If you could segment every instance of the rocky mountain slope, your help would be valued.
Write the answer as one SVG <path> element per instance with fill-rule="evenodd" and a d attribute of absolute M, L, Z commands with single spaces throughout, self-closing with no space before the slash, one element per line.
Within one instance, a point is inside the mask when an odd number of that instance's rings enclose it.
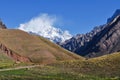
<path fill-rule="evenodd" d="M 79 48 L 83 46 L 86 46 L 89 41 L 92 40 L 93 36 L 94 36 L 99 32 L 104 29 L 104 27 L 102 24 L 99 28 L 99 26 L 94 28 L 91 32 L 84 34 L 78 34 L 70 39 L 65 41 L 66 42 L 60 43 L 59 43 L 61 46 L 73 52 L 75 52 L 77 47 L 78 48 Z"/>
<path fill-rule="evenodd" d="M 66 42 L 59 44 L 63 47 L 71 51 L 81 55 L 83 56 L 90 57 L 95 57 L 110 53 L 115 52 L 116 52 L 120 51 L 120 16 L 119 14 L 115 16 L 114 15 L 117 14 L 118 13 L 118 9 L 115 14 L 112 16 L 116 17 L 115 18 L 111 18 L 112 21 L 108 21 L 110 22 L 104 25 L 102 25 L 93 29 L 92 31 L 86 34 L 81 35 L 81 34 L 78 35 L 74 37 L 69 40 L 65 41 Z"/>
<path fill-rule="evenodd" d="M 53 43 L 51 43 L 51 42 L 47 40 L 42 37 L 36 36 L 29 34 L 26 32 L 20 30 L 10 29 L 2 29 L 1 27 L 0 32 L 0 49 L 1 53 L 0 54 L 1 54 L 5 55 L 9 57 L 15 61 L 22 62 L 43 63 L 50 63 L 58 61 L 71 60 L 79 59 L 83 59 L 83 58 L 75 54 L 65 50 L 62 48 Z M 3 27 L 2 24 L 1 26 Z"/>
<path fill-rule="evenodd" d="M 113 15 L 111 15 L 113 16 L 107 19 L 107 23 L 108 23 L 112 22 L 114 18 L 120 14 L 120 9 L 117 9 Z"/>
<path fill-rule="evenodd" d="M 0 19 L 0 29 L 7 29 L 6 25 L 3 23 L 2 22 Z"/>

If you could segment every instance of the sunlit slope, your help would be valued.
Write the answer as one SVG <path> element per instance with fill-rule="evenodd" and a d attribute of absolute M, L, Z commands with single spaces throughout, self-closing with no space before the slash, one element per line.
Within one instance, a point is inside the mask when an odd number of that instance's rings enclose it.
<path fill-rule="evenodd" d="M 30 61 L 35 62 L 46 63 L 50 63 L 56 61 L 70 60 L 83 59 L 83 58 L 73 53 L 69 52 L 47 40 L 41 37 L 37 36 L 31 35 L 23 31 L 19 30 L 15 30 L 1 29 L 0 32 L 0 43 L 1 43 L 7 47 L 8 48 L 15 52 L 16 54 L 26 57 L 30 59 Z"/>
<path fill-rule="evenodd" d="M 0 51 L 0 69 L 5 68 L 10 66 L 14 66 L 13 65 L 15 62 L 11 57 L 7 56 L 4 52 Z"/>
<path fill-rule="evenodd" d="M 14 80 L 18 79 L 23 80 L 120 80 L 120 53 L 116 53 L 114 54 L 107 55 L 100 57 L 91 59 L 81 60 L 77 60 L 61 61 L 57 63 L 49 64 L 45 65 L 47 66 L 42 66 L 36 67 L 29 69 L 24 69 L 8 71 L 4 71 L 0 73 L 0 79 L 3 80 L 7 80 L 11 79 Z"/>
<path fill-rule="evenodd" d="M 120 52 L 116 52 L 116 53 L 111 54 L 100 57 L 89 59 L 88 59 L 81 61 L 79 60 L 67 61 L 55 64 L 53 65 L 60 67 L 58 68 L 63 67 L 70 70 L 75 72 L 75 73 L 88 75 L 101 77 L 105 78 L 106 77 L 112 77 L 110 78 L 118 77 L 119 79 L 120 75 Z"/>

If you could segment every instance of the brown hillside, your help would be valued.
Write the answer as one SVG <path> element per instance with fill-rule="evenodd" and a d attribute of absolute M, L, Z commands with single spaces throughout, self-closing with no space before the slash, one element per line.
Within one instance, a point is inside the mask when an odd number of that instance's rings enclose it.
<path fill-rule="evenodd" d="M 77 59 L 81 59 L 83 58 L 79 56 L 63 49 L 55 44 L 54 44 L 47 40 L 41 37 L 36 36 L 32 35 L 29 34 L 23 31 L 19 30 L 15 30 L 1 29 L 0 32 L 0 45 L 1 43 L 0 49 L 5 52 L 8 56 L 12 57 L 14 60 L 24 62 L 31 62 L 46 63 L 50 63 L 56 61 L 66 60 Z"/>

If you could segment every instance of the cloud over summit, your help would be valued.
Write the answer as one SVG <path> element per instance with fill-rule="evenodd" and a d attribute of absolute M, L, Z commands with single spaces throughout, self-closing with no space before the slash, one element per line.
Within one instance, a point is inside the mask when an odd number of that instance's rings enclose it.
<path fill-rule="evenodd" d="M 50 39 L 51 41 L 58 42 L 62 42 L 72 37 L 72 35 L 67 31 L 63 31 L 59 28 L 57 28 L 53 25 L 57 24 L 57 17 L 56 16 L 52 16 L 47 14 L 42 14 L 38 16 L 34 18 L 33 18 L 29 21 L 25 23 L 19 24 L 21 25 L 17 28 L 27 32 L 31 32 L 44 37 Z"/>

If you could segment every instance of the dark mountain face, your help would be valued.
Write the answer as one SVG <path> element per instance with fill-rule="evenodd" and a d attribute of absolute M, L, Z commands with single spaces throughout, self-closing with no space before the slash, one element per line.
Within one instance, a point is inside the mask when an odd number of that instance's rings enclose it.
<path fill-rule="evenodd" d="M 106 25 L 104 29 L 99 32 L 94 36 L 93 37 L 91 41 L 87 44 L 88 45 L 82 48 L 84 48 L 83 50 L 79 49 L 76 50 L 77 53 L 81 52 L 80 53 L 84 52 L 83 56 L 84 55 L 90 57 L 95 57 L 103 55 L 109 53 L 116 52 L 120 50 L 120 16 L 118 16 L 113 20 L 114 21 Z"/>
<path fill-rule="evenodd" d="M 6 24 L 2 24 L 4 23 L 0 20 L 0 29 L 5 29 L 8 28 L 4 25 Z"/>
<path fill-rule="evenodd" d="M 69 40 L 65 41 L 66 42 L 59 44 L 63 47 L 71 51 L 81 55 L 83 56 L 90 57 L 95 57 L 104 55 L 109 53 L 116 52 L 120 51 L 120 15 L 116 15 L 116 17 L 111 21 L 105 25 L 99 26 L 100 27 L 95 27 L 92 31 L 86 34 L 79 34 Z"/>
<path fill-rule="evenodd" d="M 111 15 L 113 16 L 107 19 L 107 23 L 108 23 L 112 22 L 114 18 L 118 16 L 120 13 L 120 9 L 117 9 L 113 15 Z"/>
<path fill-rule="evenodd" d="M 73 52 L 75 52 L 77 48 L 80 48 L 87 45 L 89 41 L 90 42 L 92 40 L 93 36 L 94 36 L 99 32 L 104 29 L 104 25 L 101 26 L 97 27 L 95 27 L 91 32 L 84 34 L 78 34 L 70 39 L 66 41 L 65 42 L 60 44 L 61 46 Z"/>

